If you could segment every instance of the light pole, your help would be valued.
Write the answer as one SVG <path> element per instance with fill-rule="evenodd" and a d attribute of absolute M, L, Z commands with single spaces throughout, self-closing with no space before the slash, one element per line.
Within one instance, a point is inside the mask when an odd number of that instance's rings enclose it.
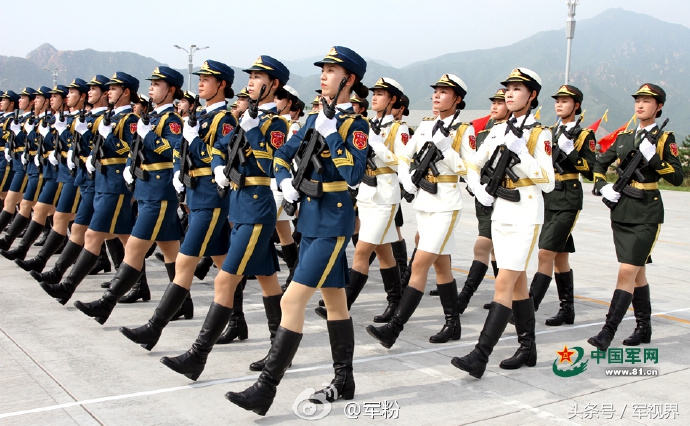
<path fill-rule="evenodd" d="M 188 91 L 191 91 L 192 78 L 193 64 L 193 57 L 195 52 L 205 49 L 209 48 L 209 46 L 199 48 L 196 45 L 192 44 L 188 50 L 178 45 L 174 45 L 175 48 L 185 51 L 188 55 Z"/>
<path fill-rule="evenodd" d="M 56 67 L 57 68 L 52 69 L 44 68 L 44 70 L 48 71 L 52 74 L 53 78 L 53 86 L 54 88 L 57 84 L 57 78 L 60 72 L 65 72 L 68 70 L 61 70 Z"/>
<path fill-rule="evenodd" d="M 569 80 L 570 65 L 571 51 L 572 40 L 574 37 L 575 28 L 576 24 L 575 17 L 575 11 L 576 7 L 579 3 L 579 0 L 567 0 L 566 3 L 568 7 L 568 17 L 566 20 L 566 32 L 567 46 L 566 59 L 565 80 L 564 84 L 568 84 Z"/>

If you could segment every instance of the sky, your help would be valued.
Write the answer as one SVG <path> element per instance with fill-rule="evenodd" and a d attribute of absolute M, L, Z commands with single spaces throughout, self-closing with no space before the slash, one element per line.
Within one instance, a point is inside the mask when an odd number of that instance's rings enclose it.
<path fill-rule="evenodd" d="M 262 53 L 285 62 L 325 55 L 333 45 L 348 46 L 363 56 L 397 67 L 449 53 L 509 45 L 541 31 L 564 29 L 567 11 L 566 0 L 340 0 L 333 1 L 305 0 L 282 1 L 276 0 L 241 1 L 229 0 L 119 0 L 115 1 L 81 0 L 44 1 L 2 1 L 4 41 L 0 47 L 0 55 L 25 57 L 30 51 L 47 41 L 59 50 L 79 50 L 89 48 L 101 51 L 129 51 L 153 58 L 176 68 L 186 68 L 188 61 L 187 53 L 172 47 L 176 44 L 186 48 L 193 45 L 210 48 L 194 53 L 194 65 L 198 66 L 205 59 L 215 59 L 237 67 L 249 66 Z M 590 18 L 610 8 L 619 7 L 690 27 L 690 2 L 686 0 L 579 0 L 575 20 Z"/>

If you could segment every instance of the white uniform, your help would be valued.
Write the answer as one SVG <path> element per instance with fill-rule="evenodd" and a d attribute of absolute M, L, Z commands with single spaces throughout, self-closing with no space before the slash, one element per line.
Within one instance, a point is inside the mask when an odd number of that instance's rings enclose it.
<path fill-rule="evenodd" d="M 287 215 L 282 207 L 283 197 L 283 193 L 279 189 L 275 178 L 272 178 L 270 185 L 274 198 L 276 204 L 277 212 L 277 221 L 282 221 L 293 220 L 294 216 Z M 298 132 L 301 127 L 300 123 L 297 121 L 292 121 L 292 118 L 290 114 L 285 114 L 281 116 L 287 120 L 288 124 L 288 131 L 286 136 L 286 140 L 288 139 Z"/>
<path fill-rule="evenodd" d="M 520 202 L 513 202 L 497 198 L 493 205 L 492 222 L 492 239 L 497 262 L 499 268 L 517 271 L 524 271 L 534 250 L 544 218 L 544 206 L 542 192 L 550 192 L 554 189 L 555 181 L 551 155 L 551 130 L 537 127 L 524 131 L 523 137 L 527 143 L 529 153 L 519 155 L 520 163 L 512 168 L 520 180 L 513 185 L 507 183 L 508 187 L 514 187 L 520 194 Z M 506 134 L 507 123 L 503 122 L 494 126 L 468 166 L 471 176 L 467 177 L 470 182 L 478 180 L 481 169 L 490 158 L 497 147 L 516 137 L 512 133 Z M 535 124 L 535 119 L 531 114 L 524 123 L 528 126 Z M 517 119 L 516 127 L 522 124 L 523 116 Z"/>
<path fill-rule="evenodd" d="M 401 198 L 399 181 L 397 176 L 398 160 L 396 153 L 401 151 L 409 140 L 409 130 L 406 124 L 395 121 L 392 115 L 387 115 L 382 120 L 381 133 L 384 143 L 376 147 L 374 161 L 377 168 L 374 172 L 367 168 L 367 173 L 375 174 L 376 186 L 370 186 L 363 182 L 360 184 L 357 197 L 357 207 L 361 223 L 359 233 L 359 240 L 378 245 L 399 241 L 394 221 Z"/>
<path fill-rule="evenodd" d="M 467 175 L 467 169 L 463 158 L 468 158 L 472 155 L 475 138 L 474 130 L 471 124 L 464 124 L 459 123 L 454 124 L 449 136 L 438 142 L 437 146 L 451 146 L 445 150 L 443 159 L 435 164 L 440 174 L 436 179 L 438 189 L 436 194 L 432 194 L 422 189 L 417 190 L 413 206 L 417 211 L 417 220 L 419 237 L 418 250 L 442 255 L 451 254 L 455 251 L 455 239 L 453 234 L 459 218 L 462 207 L 461 185 L 458 178 Z M 400 161 L 410 164 L 415 154 L 422 149 L 425 143 L 432 140 L 433 128 L 440 119 L 436 119 L 423 121 L 408 144 L 399 156 Z M 411 173 L 408 167 L 399 167 L 400 176 Z M 452 116 L 443 120 L 446 127 L 453 120 Z"/>

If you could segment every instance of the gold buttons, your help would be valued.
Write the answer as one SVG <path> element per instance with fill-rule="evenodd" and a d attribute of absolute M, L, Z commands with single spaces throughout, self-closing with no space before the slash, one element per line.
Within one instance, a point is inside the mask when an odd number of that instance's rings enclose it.
<path fill-rule="evenodd" d="M 160 180 L 160 175 L 156 175 L 156 179 Z"/>
<path fill-rule="evenodd" d="M 573 184 L 573 187 L 576 188 L 577 188 L 577 184 Z"/>
<path fill-rule="evenodd" d="M 116 170 L 116 173 L 119 174 L 120 172 L 120 170 Z"/>
<path fill-rule="evenodd" d="M 311 200 L 311 198 L 309 197 L 307 197 L 307 201 L 310 202 Z"/>
<path fill-rule="evenodd" d="M 211 183 L 215 183 L 216 182 L 214 178 L 213 180 L 212 178 Z"/>
<path fill-rule="evenodd" d="M 533 198 L 532 195 L 529 195 L 528 198 L 531 199 Z"/>
<path fill-rule="evenodd" d="M 654 200 L 657 201 L 658 199 L 658 197 L 654 197 Z"/>
<path fill-rule="evenodd" d="M 258 195 L 254 194 L 253 197 L 253 199 L 258 199 Z"/>
<path fill-rule="evenodd" d="M 338 202 L 337 205 L 338 208 L 342 207 L 342 203 L 340 202 Z"/>

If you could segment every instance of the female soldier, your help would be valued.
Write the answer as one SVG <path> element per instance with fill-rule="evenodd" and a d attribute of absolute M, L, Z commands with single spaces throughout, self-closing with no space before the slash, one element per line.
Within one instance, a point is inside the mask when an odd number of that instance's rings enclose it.
<path fill-rule="evenodd" d="M 0 127 L 0 136 L 2 139 L 0 142 L 0 152 L 3 152 L 0 156 L 0 198 L 2 198 L 3 207 L 13 178 L 14 173 L 11 166 L 11 162 L 8 162 L 5 155 L 6 138 L 9 138 L 10 125 L 14 122 L 9 120 L 14 116 L 14 112 L 17 107 L 19 97 L 15 92 L 11 91 L 6 92 L 0 91 Z M 4 230 L 7 225 L 12 219 L 14 212 L 11 212 L 3 210 L 0 210 L 0 230 Z"/>
<path fill-rule="evenodd" d="M 269 56 L 263 55 L 250 68 L 243 71 L 250 74 L 247 89 L 253 104 L 242 117 L 240 125 L 245 137 L 241 140 L 233 141 L 234 133 L 216 142 L 213 150 L 214 158 L 212 164 L 216 183 L 221 191 L 230 185 L 232 191 L 229 195 L 229 220 L 233 224 L 229 252 L 215 280 L 215 297 L 197 340 L 189 351 L 177 357 L 162 357 L 161 362 L 173 370 L 195 381 L 203 371 L 207 356 L 230 318 L 236 288 L 245 275 L 255 275 L 262 288 L 263 299 L 270 332 L 274 334 L 281 318 L 280 303 L 282 292 L 277 279 L 278 262 L 274 246 L 271 240 L 276 221 L 276 210 L 270 183 L 274 151 L 283 146 L 288 123 L 279 116 L 273 100 L 276 92 L 284 86 L 289 77 L 289 72 L 282 63 Z M 228 157 L 237 143 L 243 144 L 246 140 L 248 154 L 244 166 L 237 159 Z M 226 176 L 224 169 L 226 161 L 240 178 Z M 262 370 L 264 360 L 260 360 L 252 366 L 252 370 Z"/>
<path fill-rule="evenodd" d="M 179 249 L 182 232 L 179 218 L 177 214 L 178 202 L 175 190 L 172 185 L 173 165 L 173 146 L 178 145 L 182 136 L 182 122 L 179 116 L 174 113 L 173 101 L 182 97 L 183 75 L 169 67 L 161 66 L 156 68 L 148 79 L 151 83 L 149 90 L 150 102 L 156 105 L 155 110 L 149 111 L 148 106 L 143 111 L 151 116 L 151 121 L 140 118 L 137 124 L 138 146 L 139 151 L 132 153 L 123 172 L 124 179 L 130 186 L 134 184 L 134 196 L 138 203 L 138 215 L 134 226 L 125 246 L 125 256 L 109 288 L 99 300 L 89 303 L 75 302 L 75 306 L 87 315 L 95 318 L 101 324 L 105 323 L 116 304 L 137 282 L 142 272 L 146 254 L 155 241 L 164 255 L 166 269 L 170 281 L 174 280 L 175 262 Z M 137 292 L 137 298 L 142 295 Z"/>
<path fill-rule="evenodd" d="M 436 272 L 436 281 L 446 320 L 443 330 L 429 339 L 431 343 L 444 343 L 451 339 L 458 340 L 461 336 L 461 326 L 459 317 L 457 284 L 452 275 L 450 254 L 455 250 L 454 230 L 462 207 L 462 200 L 459 177 L 468 174 L 463 159 L 468 157 L 474 138 L 474 130 L 471 125 L 456 123 L 456 118 L 465 105 L 464 99 L 467 94 L 467 87 L 460 78 L 452 74 L 444 74 L 436 83 L 430 86 L 434 89 L 433 108 L 440 113 L 435 119 L 423 121 L 412 139 L 401 152 L 399 159 L 410 164 L 415 159 L 415 167 L 430 154 L 434 155 L 433 160 L 439 173 L 435 176 L 430 169 L 413 171 L 422 174 L 424 180 L 421 184 L 412 182 L 409 167 L 399 167 L 399 176 L 405 190 L 411 194 L 417 194 L 413 206 L 417 210 L 418 242 L 409 284 L 405 289 L 400 302 L 391 320 L 381 327 L 368 326 L 366 331 L 386 348 L 392 347 L 404 326 L 416 309 L 424 293 L 429 269 L 433 266 Z M 435 149 L 441 152 L 442 160 L 438 154 L 433 154 Z M 430 186 L 437 189 L 435 193 L 429 192 Z"/>
<path fill-rule="evenodd" d="M 355 52 L 345 47 L 334 46 L 324 59 L 314 64 L 322 68 L 321 83 L 323 95 L 332 98 L 337 106 L 337 112 L 328 104 L 329 111 L 309 116 L 304 127 L 276 152 L 274 163 L 275 174 L 286 200 L 291 203 L 301 200 L 298 230 L 303 234 L 300 246 L 300 259 L 292 281 L 281 301 L 283 315 L 261 374 L 254 385 L 242 392 L 227 392 L 225 397 L 240 407 L 265 416 L 276 394 L 276 388 L 293 358 L 301 341 L 306 305 L 316 289 L 320 287 L 328 312 L 328 328 L 335 375 L 330 385 L 313 396 L 319 400 L 353 399 L 355 387 L 352 371 L 352 362 L 354 347 L 354 328 L 348 313 L 344 288 L 347 281 L 347 265 L 345 249 L 353 229 L 354 213 L 347 186 L 356 186 L 360 181 L 365 169 L 368 133 L 368 123 L 358 115 L 353 115 L 349 95 L 354 89 L 359 96 L 366 95 L 366 87 L 360 82 L 366 70 L 366 62 Z M 305 178 L 316 181 L 324 192 L 320 197 L 298 192 L 292 182 L 291 163 L 303 141 L 306 146 L 312 139 L 312 135 L 325 144 L 319 157 L 324 168 L 321 174 L 309 169 Z M 306 166 L 310 158 L 301 159 L 300 167 Z"/>
<path fill-rule="evenodd" d="M 635 94 L 635 111 L 639 124 L 636 130 L 621 133 L 611 147 L 599 157 L 594 167 L 595 187 L 599 189 L 611 210 L 611 224 L 618 261 L 620 265 L 616 287 L 603 328 L 597 335 L 590 338 L 588 342 L 602 351 L 607 350 L 632 300 L 637 325 L 632 335 L 623 341 L 624 345 L 634 346 L 651 341 L 651 312 L 650 291 L 646 276 L 646 264 L 659 234 L 664 218 L 664 210 L 658 183 L 661 177 L 677 187 L 683 183 L 683 170 L 678 157 L 678 149 L 672 132 L 662 132 L 654 120 L 661 116 L 666 99 L 666 92 L 658 85 L 647 83 L 641 86 Z M 606 172 L 609 166 L 618 159 L 624 169 L 632 153 L 644 156 L 640 170 L 644 181 L 631 180 L 622 193 L 614 191 L 612 184 L 606 184 Z"/>
<path fill-rule="evenodd" d="M 501 84 L 506 87 L 505 100 L 513 118 L 503 123 L 494 125 L 484 143 L 479 149 L 469 165 L 468 182 L 478 201 L 486 207 L 493 206 L 491 235 L 499 269 L 495 284 L 495 295 L 477 345 L 471 353 L 461 358 L 454 357 L 451 364 L 477 378 L 483 375 L 490 354 L 505 328 L 511 315 L 511 301 L 520 347 L 514 356 L 500 363 L 502 368 L 518 368 L 523 365 L 534 366 L 536 362 L 534 304 L 527 290 L 526 268 L 538 237 L 544 214 L 542 192 L 551 192 L 554 187 L 554 177 L 551 159 L 551 132 L 543 131 L 529 111 L 538 105 L 537 97 L 541 89 L 541 81 L 537 74 L 527 68 L 516 68 Z M 486 192 L 486 184 L 480 184 L 480 171 L 486 162 L 493 161 L 500 154 L 510 156 L 513 161 L 512 170 L 520 178 L 515 182 L 506 183 L 504 176 L 491 176 L 503 181 L 503 190 L 496 193 L 508 197 L 516 195 L 518 201 L 494 197 Z"/>
<path fill-rule="evenodd" d="M 189 116 L 189 111 L 192 109 L 196 95 L 195 93 L 188 91 L 184 91 L 182 99 L 180 99 L 177 105 L 176 111 L 179 116 L 184 119 Z"/>
<path fill-rule="evenodd" d="M 173 150 L 174 172 L 172 182 L 178 195 L 185 194 L 186 203 L 190 210 L 188 229 L 175 262 L 165 266 L 174 270 L 174 275 L 152 316 L 148 323 L 136 328 L 121 327 L 120 331 L 129 339 L 150 351 L 156 345 L 164 328 L 179 311 L 186 318 L 193 318 L 193 304 L 189 293 L 195 269 L 201 256 L 209 255 L 218 266 L 223 263 L 229 245 L 228 202 L 218 195 L 211 166 L 213 145 L 215 141 L 231 133 L 237 124 L 234 117 L 227 111 L 225 99 L 235 96 L 231 86 L 234 79 L 234 71 L 228 65 L 208 59 L 195 74 L 199 76 L 198 90 L 200 98 L 207 102 L 199 115 L 197 126 L 184 125 L 183 138 Z"/>
<path fill-rule="evenodd" d="M 562 124 L 552 128 L 553 138 L 558 143 L 554 146 L 553 157 L 556 183 L 554 191 L 544 195 L 545 218 L 543 227 L 539 238 L 538 271 L 533 278 L 530 289 L 536 312 L 545 294 L 554 274 L 561 307 L 555 316 L 546 320 L 546 325 L 557 326 L 564 324 L 573 324 L 575 317 L 573 287 L 573 273 L 569 263 L 569 254 L 575 251 L 572 232 L 583 203 L 583 192 L 579 177 L 580 173 L 587 179 L 592 180 L 592 169 L 596 160 L 595 155 L 596 142 L 593 131 L 586 129 L 581 129 L 575 121 L 575 116 L 582 113 L 583 94 L 576 86 L 564 85 L 552 96 L 555 100 L 555 111 Z"/>

